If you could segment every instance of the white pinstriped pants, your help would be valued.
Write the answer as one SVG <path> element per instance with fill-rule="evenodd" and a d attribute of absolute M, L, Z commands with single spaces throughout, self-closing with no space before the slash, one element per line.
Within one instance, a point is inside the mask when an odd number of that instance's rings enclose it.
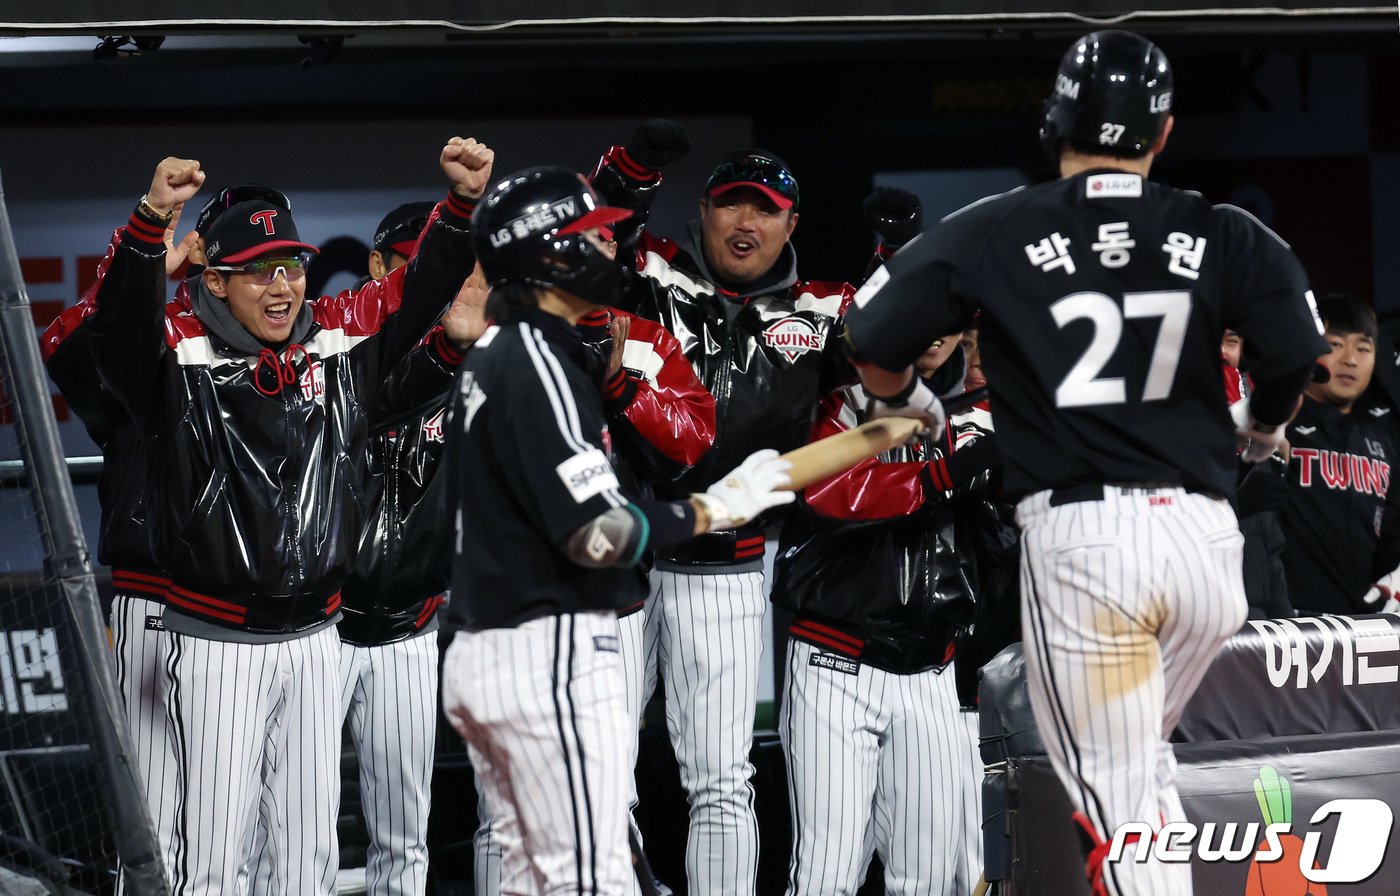
<path fill-rule="evenodd" d="M 1110 486 L 1103 500 L 1049 506 L 1049 491 L 1031 494 L 1017 506 L 1017 519 L 1023 530 L 1022 599 L 1027 678 L 1032 707 L 1047 753 L 1075 808 L 1085 813 L 1105 841 L 1125 822 L 1146 822 L 1158 830 L 1163 822 L 1186 820 L 1175 782 L 1176 764 L 1169 738 L 1185 706 L 1225 640 L 1238 631 L 1247 616 L 1242 577 L 1242 537 L 1229 503 L 1175 488 L 1124 490 Z M 1191 896 L 1190 864 L 1104 863 L 1104 880 L 1111 896 Z"/>
<path fill-rule="evenodd" d="M 448 650 L 443 669 L 444 709 L 455 730 L 467 741 L 470 759 L 493 815 L 493 834 L 503 847 L 501 892 L 508 896 L 574 894 L 621 896 L 630 893 L 632 874 L 626 832 L 629 721 L 624 702 L 616 617 L 611 611 L 542 617 L 513 628 L 458 633 Z"/>
<path fill-rule="evenodd" d="M 682 782 L 689 796 L 690 818 L 686 857 L 688 892 L 693 896 L 751 896 L 755 893 L 758 861 L 758 832 L 749 755 L 752 748 L 759 665 L 763 654 L 762 624 L 766 605 L 761 571 L 707 575 L 689 575 L 658 569 L 651 572 L 652 592 L 646 604 L 644 676 L 637 702 L 644 704 L 655 684 L 658 666 L 665 685 L 668 730 L 680 766 Z"/>
<path fill-rule="evenodd" d="M 342 717 L 346 719 L 360 767 L 361 798 L 370 839 L 366 871 L 367 892 L 376 896 L 416 896 L 426 891 L 428 868 L 426 837 L 429 812 L 438 687 L 437 636 L 434 630 L 386 645 L 364 646 L 342 643 L 340 660 Z"/>
<path fill-rule="evenodd" d="M 143 787 L 149 812 L 162 850 L 172 842 L 177 780 L 176 766 L 168 737 L 165 708 L 166 685 L 163 663 L 166 653 L 166 633 L 159 626 L 165 608 L 159 602 L 143 596 L 118 592 L 111 605 L 110 624 L 114 645 L 116 681 L 122 694 L 132 745 L 135 771 Z M 169 876 L 171 855 L 162 854 L 162 860 Z M 123 875 L 118 882 L 117 893 L 125 893 L 125 880 Z"/>
<path fill-rule="evenodd" d="M 249 892 L 250 862 L 254 857 L 272 867 L 251 867 L 251 880 L 265 883 L 269 893 L 334 895 L 338 855 L 335 823 L 340 783 L 339 638 L 333 625 L 308 635 L 272 644 L 243 644 L 169 633 L 165 670 L 170 684 L 165 701 L 171 741 L 179 774 L 169 872 L 175 896 L 220 896 Z M 259 849 L 254 837 L 260 812 L 266 819 L 266 846 Z"/>
<path fill-rule="evenodd" d="M 635 770 L 638 754 L 637 725 L 645 700 L 640 693 L 644 676 L 644 611 L 640 610 L 618 618 L 620 657 L 623 672 L 625 705 L 633 720 L 627 745 L 626 769 Z M 494 832 L 495 821 L 492 810 L 485 797 L 479 774 L 474 773 L 478 792 L 478 816 L 480 825 L 474 836 L 474 856 L 473 873 L 476 896 L 499 896 L 502 892 L 502 861 L 501 846 Z M 626 774 L 629 807 L 635 807 L 637 801 L 635 773 Z M 640 889 L 634 874 L 631 879 L 631 893 L 640 896 Z M 629 818 L 640 845 L 642 836 Z M 655 672 L 653 664 L 651 681 L 654 688 Z"/>
<path fill-rule="evenodd" d="M 885 892 L 891 896 L 967 896 L 981 871 L 980 828 L 980 760 L 970 727 L 960 708 L 951 668 L 901 675 L 860 664 L 853 672 L 811 663 L 823 650 L 793 638 L 788 643 L 787 676 L 779 728 L 787 764 L 794 839 L 787 896 L 852 896 L 861 886 L 873 852 L 879 852 L 885 871 Z"/>

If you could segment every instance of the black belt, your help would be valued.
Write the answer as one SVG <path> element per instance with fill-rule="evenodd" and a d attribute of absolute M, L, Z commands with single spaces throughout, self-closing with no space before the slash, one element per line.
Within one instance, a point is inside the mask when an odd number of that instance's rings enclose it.
<path fill-rule="evenodd" d="M 1107 489 L 1120 489 L 1126 494 L 1136 496 L 1152 496 L 1167 490 L 1183 489 L 1189 493 L 1201 494 L 1218 499 L 1223 497 L 1214 492 L 1175 483 L 1091 483 L 1064 487 L 1051 490 L 1048 503 L 1052 507 L 1081 502 L 1103 500 Z"/>

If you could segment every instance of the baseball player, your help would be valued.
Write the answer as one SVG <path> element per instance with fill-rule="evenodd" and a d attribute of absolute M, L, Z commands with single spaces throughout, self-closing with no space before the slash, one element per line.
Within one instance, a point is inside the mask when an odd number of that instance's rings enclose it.
<path fill-rule="evenodd" d="M 628 894 L 632 878 L 626 833 L 629 748 L 636 729 L 624 701 L 616 612 L 641 600 L 645 587 L 632 567 L 651 549 L 677 544 L 702 533 L 747 522 L 769 507 L 792 501 L 791 493 L 773 491 L 787 482 L 787 464 L 770 451 L 757 453 L 705 492 L 675 503 L 625 496 L 608 456 L 610 432 L 597 382 L 587 371 L 588 354 L 575 323 L 616 299 L 624 273 L 604 252 L 597 229 L 629 213 L 600 205 L 585 180 L 565 168 L 530 168 L 502 180 L 486 195 L 473 218 L 482 268 L 493 287 L 487 315 L 495 322 L 462 363 L 450 415 L 449 480 L 458 538 L 448 619 L 460 629 L 448 651 L 443 669 L 444 711 L 468 743 L 470 758 L 481 780 L 504 852 L 503 893 Z"/>
<path fill-rule="evenodd" d="M 490 150 L 454 137 L 440 157 L 455 192 L 439 209 L 409 272 L 356 293 L 309 303 L 302 296 L 308 245 L 300 240 L 288 210 L 263 201 L 239 202 L 226 210 L 206 234 L 206 268 L 191 296 L 192 311 L 163 304 L 164 232 L 175 207 L 192 197 L 205 178 L 196 161 L 164 159 L 123 234 L 95 303 L 96 356 L 103 380 L 152 447 L 145 505 L 154 558 L 171 579 L 163 621 L 168 633 L 165 704 L 178 775 L 172 839 L 163 844 L 175 894 L 233 892 L 248 858 L 260 804 L 267 817 L 273 888 L 294 892 L 332 893 L 337 862 L 334 829 L 338 790 L 339 721 L 335 699 L 340 645 L 333 628 L 359 522 L 368 410 L 379 398 L 386 372 L 413 348 L 465 277 L 471 253 L 466 212 L 489 176 Z"/>
<path fill-rule="evenodd" d="M 1300 614 L 1369 613 L 1395 608 L 1391 595 L 1400 585 L 1400 501 L 1388 490 L 1393 465 L 1399 454 L 1385 404 L 1378 415 L 1366 412 L 1375 406 L 1362 403 L 1375 374 L 1378 325 L 1373 309 L 1359 297 L 1342 294 L 1325 295 L 1317 302 L 1331 351 L 1322 362 L 1331 372 L 1327 382 L 1309 384 L 1301 409 L 1288 428 L 1289 451 L 1287 467 L 1288 497 L 1280 512 L 1285 546 L 1281 554 L 1289 595 Z"/>
<path fill-rule="evenodd" d="M 717 436 L 714 448 L 682 478 L 656 488 L 659 496 L 682 497 L 761 447 L 787 451 L 807 441 L 821 396 L 855 378 L 840 351 L 841 316 L 855 290 L 846 283 L 800 281 L 790 237 L 798 223 L 799 187 L 787 165 L 770 151 L 754 148 L 733 152 L 714 169 L 700 197 L 700 214 L 680 243 L 658 238 L 642 226 L 662 178 L 659 169 L 683 155 L 690 145 L 682 127 L 675 122 L 655 118 L 641 125 L 628 147 L 614 146 L 603 156 L 591 179 L 608 202 L 636 210 L 636 217 L 618 224 L 617 237 L 625 261 L 636 269 L 623 306 L 663 325 L 679 339 L 686 356 L 717 402 Z M 751 525 L 713 533 L 657 555 L 646 610 L 645 677 L 636 692 L 643 703 L 654 689 L 659 667 L 665 688 L 668 729 L 691 805 L 685 868 L 691 894 L 753 894 L 759 854 L 750 760 L 765 605 L 762 568 L 766 538 L 760 526 Z"/>
<path fill-rule="evenodd" d="M 369 279 L 379 279 L 406 263 L 411 256 L 416 242 L 435 206 L 433 202 L 417 201 L 402 204 L 385 215 L 376 228 L 367 264 Z"/>
<path fill-rule="evenodd" d="M 461 327 L 452 327 L 453 314 L 444 317 L 452 331 L 436 328 L 432 336 L 438 351 L 420 355 L 443 384 L 443 397 L 425 412 L 371 438 L 368 446 L 373 488 L 352 571 L 341 588 L 340 706 L 359 763 L 361 796 L 369 837 L 366 871 L 367 892 L 387 896 L 425 893 L 428 873 L 427 833 L 438 693 L 437 611 L 443 602 L 451 556 L 451 529 L 443 525 L 447 510 L 441 464 L 445 443 L 446 389 L 461 357 L 460 348 L 474 342 L 486 325 L 479 315 L 485 300 L 485 285 L 468 277 L 459 296 L 478 312 Z M 379 279 L 406 265 L 435 203 L 409 203 L 390 212 L 377 228 L 368 264 L 372 278 Z"/>
<path fill-rule="evenodd" d="M 985 483 L 998 458 L 992 436 L 970 426 L 955 437 L 950 428 L 938 439 L 922 438 L 803 490 L 804 512 L 784 520 L 775 567 L 774 603 L 793 611 L 779 729 L 787 764 L 794 837 L 788 894 L 856 894 L 873 852 L 881 854 L 887 894 L 968 894 L 981 869 L 978 757 L 974 737 L 962 714 L 951 665 L 957 630 L 972 617 L 974 572 L 967 544 L 968 490 Z M 860 423 L 867 401 L 858 386 L 826 397 L 812 440 L 843 432 Z M 916 364 L 921 377 L 933 377 L 960 345 L 956 335 L 938 339 Z M 952 387 L 960 387 L 962 364 L 955 364 Z"/>
<path fill-rule="evenodd" d="M 599 386 L 611 443 L 614 467 L 626 493 L 650 495 L 656 484 L 672 481 L 702 457 L 713 443 L 715 422 L 714 400 L 683 355 L 679 342 L 659 324 L 608 306 L 583 315 L 576 324 L 586 355 L 586 371 Z M 641 706 L 644 620 L 643 601 L 617 612 L 627 707 Z M 492 807 L 482 798 L 478 810 L 481 824 L 474 840 L 474 875 L 477 896 L 494 896 L 502 891 L 501 846 L 494 834 Z M 628 768 L 635 766 L 638 744 L 636 736 L 628 738 Z M 615 248 L 607 241 L 608 228 L 600 228 L 605 254 L 614 258 Z M 635 803 L 635 777 L 628 776 L 629 801 Z M 645 581 L 644 563 L 634 567 L 640 581 Z"/>
<path fill-rule="evenodd" d="M 115 232 L 92 285 L 76 305 L 64 310 L 46 329 L 40 342 L 50 375 L 103 454 L 104 464 L 97 486 L 101 511 L 98 560 L 111 570 L 114 591 L 109 620 L 115 656 L 117 682 L 123 696 L 136 767 L 160 842 L 168 842 L 173 821 L 175 766 L 167 738 L 161 666 L 165 651 L 162 615 L 170 581 L 152 557 L 144 516 L 144 492 L 148 468 L 139 431 L 111 392 L 102 387 L 92 354 L 97 296 L 121 240 L 124 227 Z M 212 222 L 232 203 L 260 197 L 286 208 L 291 204 L 282 193 L 257 185 L 239 185 L 223 189 L 200 209 L 195 229 L 178 243 L 173 239 L 180 212 L 177 208 L 165 233 L 167 276 L 182 279 L 174 300 L 188 311 L 190 294 L 183 278 L 191 268 L 190 256 L 202 262 L 202 239 Z M 118 877 L 118 892 L 125 891 L 125 879 Z"/>
<path fill-rule="evenodd" d="M 1162 50 L 1135 33 L 1102 30 L 1077 40 L 1063 58 L 1044 115 L 1041 138 L 1059 166 L 1061 179 L 990 198 L 954 214 L 908 245 L 863 287 L 847 320 L 849 345 L 878 413 L 920 417 L 935 434 L 944 425 L 941 404 L 908 367 L 937 335 L 960 329 L 981 309 L 981 355 L 991 389 L 1006 490 L 1019 497 L 1017 520 L 1023 531 L 1022 594 L 1029 696 L 1048 754 L 1071 799 L 1084 836 L 1090 885 L 1098 893 L 1170 896 L 1192 892 L 1189 864 L 1104 862 L 1114 831 L 1127 821 L 1159 826 L 1184 819 L 1168 735 L 1218 648 L 1245 620 L 1239 529 L 1225 496 L 1234 488 L 1237 436 L 1220 388 L 1219 339 L 1226 326 L 1243 335 L 1256 387 L 1241 432 L 1245 460 L 1261 460 L 1274 452 L 1319 356 L 1325 351 L 1302 268 L 1284 243 L 1248 214 L 1148 181 L 1148 171 L 1171 131 L 1172 70 Z"/>

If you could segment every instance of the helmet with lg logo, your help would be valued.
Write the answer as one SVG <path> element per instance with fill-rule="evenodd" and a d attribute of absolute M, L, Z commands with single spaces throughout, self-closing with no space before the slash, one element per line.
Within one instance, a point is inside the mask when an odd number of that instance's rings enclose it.
<path fill-rule="evenodd" d="M 1172 95 L 1172 71 L 1165 54 L 1149 40 L 1128 31 L 1108 30 L 1091 33 L 1077 40 L 1063 56 L 1051 96 L 1045 101 L 1040 140 L 1053 162 L 1058 159 L 1060 140 L 1071 140 L 1081 151 L 1136 158 L 1147 153 L 1161 135 L 1170 114 Z"/>
<path fill-rule="evenodd" d="M 493 286 L 514 283 L 557 288 L 597 305 L 616 302 L 623 280 L 623 271 L 595 241 L 585 236 L 586 231 L 611 224 L 630 216 L 631 210 L 603 206 L 582 176 L 567 168 L 546 166 L 526 169 L 502 179 L 484 195 L 473 214 L 474 242 L 485 279 Z"/>

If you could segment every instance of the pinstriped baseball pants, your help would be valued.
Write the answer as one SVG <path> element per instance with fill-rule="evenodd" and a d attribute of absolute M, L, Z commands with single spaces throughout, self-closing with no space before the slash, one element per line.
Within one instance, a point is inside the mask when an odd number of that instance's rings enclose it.
<path fill-rule="evenodd" d="M 116 681 L 123 697 L 126 717 L 131 736 L 135 771 L 142 785 L 159 844 L 171 844 L 177 781 L 176 768 L 167 733 L 164 698 L 166 687 L 163 664 L 166 653 L 166 633 L 159 626 L 164 608 L 160 602 L 139 595 L 116 593 L 111 607 L 110 624 L 114 644 Z M 125 893 L 125 876 L 119 878 L 117 892 Z M 171 855 L 162 855 L 168 876 Z"/>
<path fill-rule="evenodd" d="M 492 836 L 502 845 L 502 893 L 511 896 L 596 893 L 600 896 L 623 896 L 631 892 L 632 872 L 626 834 L 628 736 L 632 726 L 625 709 L 616 617 L 610 611 L 542 617 L 513 628 L 458 633 L 448 650 L 443 669 L 444 709 L 455 730 L 466 740 L 471 761 L 492 814 Z"/>
<path fill-rule="evenodd" d="M 688 892 L 694 896 L 751 896 L 755 892 L 758 857 L 758 834 L 750 758 L 759 667 L 763 652 L 762 625 L 766 604 L 761 571 L 692 576 L 658 569 L 651 573 L 652 592 L 646 604 L 644 683 L 638 700 L 645 701 L 659 669 L 665 688 L 668 730 L 680 765 L 682 782 L 690 798 L 690 819 L 686 857 Z"/>
<path fill-rule="evenodd" d="M 791 896 L 852 896 L 862 883 L 873 852 L 879 852 L 885 871 L 885 892 L 891 896 L 967 896 L 981 871 L 980 828 L 980 762 L 974 737 L 959 703 L 950 667 L 901 676 L 862 664 L 849 671 L 839 664 L 813 663 L 824 651 L 795 639 L 788 641 L 787 675 L 779 728 L 787 764 L 794 839 L 787 893 Z"/>
<path fill-rule="evenodd" d="M 359 762 L 362 803 L 370 839 L 366 871 L 367 892 L 376 896 L 415 896 L 426 891 L 428 867 L 426 839 L 437 715 L 436 704 L 438 690 L 437 635 L 435 630 L 389 644 L 366 646 L 341 643 L 341 706 Z"/>
<path fill-rule="evenodd" d="M 1085 814 L 1105 841 L 1125 822 L 1147 822 L 1157 829 L 1165 822 L 1186 820 L 1175 783 L 1176 761 L 1168 740 L 1184 708 L 1225 640 L 1238 631 L 1247 615 L 1242 576 L 1242 536 L 1228 503 L 1178 488 L 1125 489 L 1109 486 L 1104 499 L 1050 507 L 1050 492 L 1031 494 L 1017 506 L 1017 519 L 1023 530 L 1022 599 L 1026 666 L 1030 700 L 1047 753 L 1075 808 Z M 1141 865 L 1128 861 L 1104 864 L 1104 881 L 1111 896 L 1189 896 L 1192 891 L 1190 864 L 1165 864 L 1152 859 Z"/>
<path fill-rule="evenodd" d="M 252 867 L 251 881 L 265 881 L 269 893 L 334 894 L 338 855 L 335 823 L 340 781 L 339 638 L 333 625 L 308 635 L 272 644 L 244 644 L 169 634 L 165 670 L 169 684 L 165 700 L 170 739 L 179 772 L 172 842 L 167 851 L 174 895 L 220 896 L 249 892 L 249 861 L 268 862 L 272 868 Z M 260 812 L 266 817 L 266 844 L 260 851 L 254 840 Z"/>
<path fill-rule="evenodd" d="M 642 692 L 643 682 L 646 677 L 644 654 L 644 612 L 640 610 L 618 618 L 620 657 L 623 673 L 625 705 L 631 719 L 639 721 L 645 702 Z M 476 896 L 498 896 L 502 891 L 502 861 L 501 846 L 494 830 L 495 821 L 492 809 L 484 796 L 480 776 L 476 775 L 480 826 L 474 836 L 474 880 Z M 627 740 L 626 769 L 635 770 L 638 753 L 637 725 L 631 727 L 632 735 Z M 627 774 L 628 807 L 635 807 L 637 799 L 635 774 Z M 655 683 L 654 655 L 647 695 Z M 636 896 L 641 892 L 634 875 L 630 891 Z M 629 818 L 640 844 L 641 835 Z"/>

